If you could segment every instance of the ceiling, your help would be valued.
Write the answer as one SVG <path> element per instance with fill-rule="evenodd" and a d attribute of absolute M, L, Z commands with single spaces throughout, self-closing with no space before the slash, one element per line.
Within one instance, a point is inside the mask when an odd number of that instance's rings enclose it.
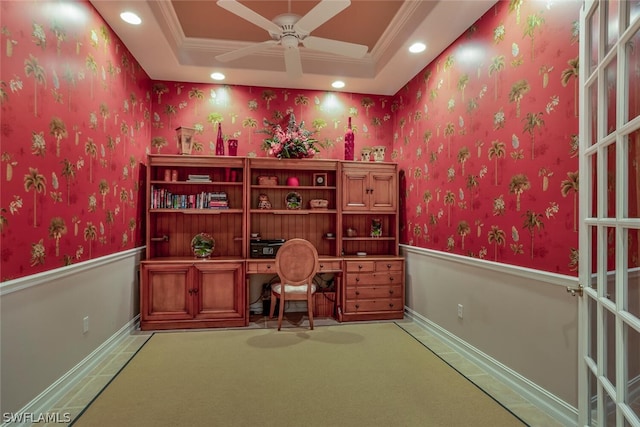
<path fill-rule="evenodd" d="M 204 83 L 214 83 L 209 74 L 216 71 L 226 74 L 223 84 L 319 90 L 332 90 L 331 83 L 337 79 L 342 80 L 347 84 L 341 91 L 368 94 L 393 95 L 465 31 L 494 4 L 494 0 L 352 0 L 350 6 L 311 32 L 312 36 L 368 45 L 368 52 L 361 60 L 313 50 L 300 46 L 303 75 L 295 79 L 290 78 L 285 70 L 283 46 L 278 45 L 226 63 L 215 60 L 214 56 L 271 39 L 267 31 L 223 9 L 213 0 L 129 0 L 89 0 L 152 79 Z M 319 0 L 277 0 L 243 1 L 239 2 L 271 21 L 278 14 L 290 12 L 303 16 L 317 4 Z M 125 23 L 119 16 L 125 9 L 141 16 L 142 24 L 135 26 Z M 417 40 L 427 44 L 427 49 L 419 54 L 408 53 L 408 46 Z"/>

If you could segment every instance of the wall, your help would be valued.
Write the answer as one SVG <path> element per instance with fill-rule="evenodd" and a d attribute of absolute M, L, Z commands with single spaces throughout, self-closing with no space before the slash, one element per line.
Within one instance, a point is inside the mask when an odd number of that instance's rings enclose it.
<path fill-rule="evenodd" d="M 405 220 L 401 240 L 410 245 L 557 273 L 576 276 L 578 254 L 577 213 L 578 165 L 577 71 L 578 43 L 576 25 L 581 1 L 552 2 L 533 1 L 500 1 L 433 62 L 411 80 L 394 98 L 395 128 L 394 154 L 405 174 L 403 183 Z"/>
<path fill-rule="evenodd" d="M 0 310 L 2 317 L 0 333 L 2 338 L 0 350 L 0 413 L 16 412 L 42 393 L 110 339 L 124 326 L 133 322 L 139 311 L 139 288 L 137 267 L 143 254 L 142 249 L 133 249 L 36 275 L 14 281 L 11 286 L 3 287 L 0 294 Z M 83 321 L 84 317 L 89 317 L 89 329 L 87 333 L 83 333 Z"/>
<path fill-rule="evenodd" d="M 509 384 L 518 392 L 558 419 L 567 421 L 564 425 L 574 425 L 577 421 L 577 380 L 578 336 L 577 311 L 578 299 L 567 294 L 566 286 L 577 287 L 577 279 L 565 276 L 436 251 L 404 246 L 401 251 L 406 258 L 406 306 L 412 318 L 453 346 L 462 354 Z M 463 318 L 457 318 L 458 303 L 463 305 Z"/>
<path fill-rule="evenodd" d="M 238 156 L 265 157 L 269 154 L 262 148 L 263 140 L 269 136 L 262 132 L 270 127 L 264 122 L 285 123 L 292 113 L 297 123 L 304 122 L 304 128 L 315 132 L 314 137 L 319 140 L 320 151 L 315 158 L 344 159 L 344 137 L 350 116 L 355 137 L 355 152 L 359 153 L 362 148 L 380 145 L 391 148 L 393 127 L 390 97 L 337 92 L 222 85 L 172 82 L 154 82 L 152 133 L 152 152 L 174 154 L 178 153 L 175 128 L 182 126 L 196 129 L 193 154 L 215 155 L 218 125 L 220 124 L 226 153 L 228 154 L 228 138 L 239 139 Z"/>
<path fill-rule="evenodd" d="M 150 133 L 150 79 L 88 2 L 26 2 L 1 2 L 2 20 L 1 103 L 2 107 L 1 128 L 2 191 L 0 195 L 0 228 L 2 241 L 0 281 L 5 281 L 100 257 L 143 245 L 143 171 Z"/>

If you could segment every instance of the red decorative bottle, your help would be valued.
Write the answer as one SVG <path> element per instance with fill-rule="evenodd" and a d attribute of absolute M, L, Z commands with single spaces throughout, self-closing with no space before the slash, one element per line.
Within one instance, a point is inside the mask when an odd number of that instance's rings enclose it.
<path fill-rule="evenodd" d="M 344 160 L 354 160 L 354 150 L 355 152 L 354 143 L 354 134 L 352 130 L 351 117 L 349 117 L 348 122 L 348 127 L 344 138 L 345 142 L 345 153 Z"/>
<path fill-rule="evenodd" d="M 216 144 L 216 149 L 215 154 L 218 155 L 224 155 L 224 142 L 221 128 L 221 124 L 219 122 L 218 126 L 218 130 Z"/>

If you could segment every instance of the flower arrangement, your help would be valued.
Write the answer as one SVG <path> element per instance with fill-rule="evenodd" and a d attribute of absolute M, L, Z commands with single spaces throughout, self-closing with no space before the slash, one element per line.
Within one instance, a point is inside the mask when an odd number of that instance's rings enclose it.
<path fill-rule="evenodd" d="M 265 119 L 264 124 L 269 127 L 257 133 L 265 133 L 270 136 L 264 140 L 262 147 L 269 154 L 281 159 L 284 158 L 296 159 L 313 157 L 319 150 L 317 146 L 318 140 L 313 138 L 314 132 L 304 128 L 304 120 L 297 124 L 294 114 L 291 112 L 286 129 L 283 129 L 280 124 L 270 122 Z"/>

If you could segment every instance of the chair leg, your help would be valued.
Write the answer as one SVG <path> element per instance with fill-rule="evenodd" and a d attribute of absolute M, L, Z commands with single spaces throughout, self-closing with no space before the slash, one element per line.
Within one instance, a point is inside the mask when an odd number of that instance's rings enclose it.
<path fill-rule="evenodd" d="M 278 332 L 279 330 L 280 332 L 282 323 L 284 311 L 285 301 L 285 294 L 283 293 L 281 294 L 280 295 L 280 303 L 278 319 Z"/>
<path fill-rule="evenodd" d="M 273 318 L 276 304 L 277 298 L 276 294 L 273 292 L 271 292 L 270 305 L 269 317 L 270 319 Z"/>
<path fill-rule="evenodd" d="M 312 330 L 314 329 L 313 316 L 313 295 L 310 301 L 309 299 L 307 302 L 308 306 L 308 313 L 310 329 Z"/>

